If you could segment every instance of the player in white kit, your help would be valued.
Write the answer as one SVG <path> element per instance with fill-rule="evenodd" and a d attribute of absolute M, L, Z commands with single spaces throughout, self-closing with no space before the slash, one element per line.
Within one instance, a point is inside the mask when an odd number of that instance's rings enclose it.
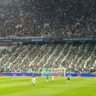
<path fill-rule="evenodd" d="M 54 82 L 55 78 L 54 79 L 54 75 L 52 75 L 52 82 Z"/>
<path fill-rule="evenodd" d="M 35 76 L 33 76 L 32 81 L 33 86 L 35 86 L 36 80 Z"/>

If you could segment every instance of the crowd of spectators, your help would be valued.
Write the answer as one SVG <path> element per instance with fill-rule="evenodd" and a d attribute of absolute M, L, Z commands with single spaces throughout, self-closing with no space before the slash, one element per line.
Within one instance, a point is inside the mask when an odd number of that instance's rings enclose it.
<path fill-rule="evenodd" d="M 83 72 L 87 72 L 96 70 L 96 45 L 94 44 L 90 44 L 91 43 L 87 44 L 75 44 L 77 45 L 71 44 L 35 44 L 21 45 L 17 45 L 9 47 L 6 47 L 6 49 L 1 49 L 0 52 L 0 72 L 10 72 L 8 71 L 15 72 L 27 72 L 31 71 L 29 69 L 31 68 L 36 69 L 40 68 L 44 69 L 51 68 L 66 68 L 71 69 L 72 72 L 77 71 Z"/>
<path fill-rule="evenodd" d="M 14 0 L 12 4 L 3 5 L 5 4 L 0 4 L 0 38 L 1 36 L 6 37 L 28 37 L 32 36 L 41 37 L 61 37 L 80 36 L 87 36 L 89 37 L 96 36 L 96 0 L 18 0 L 17 2 Z"/>

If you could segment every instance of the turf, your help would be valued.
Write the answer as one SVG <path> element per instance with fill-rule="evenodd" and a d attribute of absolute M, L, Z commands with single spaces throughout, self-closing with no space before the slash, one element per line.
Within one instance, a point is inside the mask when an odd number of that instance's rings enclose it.
<path fill-rule="evenodd" d="M 53 84 L 51 81 L 51 77 L 50 77 L 48 82 L 46 83 L 45 77 L 38 77 L 37 76 L 36 81 L 37 79 L 35 87 L 32 86 L 31 77 L 14 77 L 14 79 L 13 81 L 11 77 L 0 77 L 0 96 L 96 96 L 96 78 L 80 78 L 82 77 L 75 78 L 71 78 L 71 81 L 69 82 L 66 81 L 66 78 L 62 77 L 55 78 L 55 82 Z"/>

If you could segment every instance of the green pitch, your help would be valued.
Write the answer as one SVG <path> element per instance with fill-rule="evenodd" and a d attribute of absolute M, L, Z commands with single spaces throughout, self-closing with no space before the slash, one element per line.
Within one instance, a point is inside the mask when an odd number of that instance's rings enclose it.
<path fill-rule="evenodd" d="M 69 82 L 66 81 L 66 78 L 62 77 L 57 78 L 56 76 L 55 81 L 53 84 L 51 81 L 51 77 L 49 77 L 49 82 L 46 83 L 45 77 L 38 77 L 36 78 L 37 80 L 35 88 L 34 86 L 33 88 L 31 80 L 33 78 L 29 77 L 14 77 L 14 79 L 13 81 L 11 77 L 0 77 L 0 96 L 96 96 L 96 78 L 79 78 L 81 77 L 75 78 L 71 78 L 71 81 Z"/>

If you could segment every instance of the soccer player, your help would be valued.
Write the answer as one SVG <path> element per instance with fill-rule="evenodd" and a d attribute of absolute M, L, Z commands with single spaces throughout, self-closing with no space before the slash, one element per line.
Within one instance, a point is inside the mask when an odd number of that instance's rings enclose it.
<path fill-rule="evenodd" d="M 67 77 L 67 81 L 70 81 L 70 72 Z"/>
<path fill-rule="evenodd" d="M 14 75 L 12 73 L 12 80 L 14 80 Z"/>
<path fill-rule="evenodd" d="M 52 82 L 54 82 L 55 78 L 54 79 L 54 75 L 52 75 Z"/>
<path fill-rule="evenodd" d="M 32 83 L 34 87 L 35 86 L 36 80 L 35 75 L 33 75 L 32 79 Z"/>
<path fill-rule="evenodd" d="M 46 82 L 48 82 L 48 77 L 49 79 L 48 75 L 48 73 L 46 77 Z"/>
<path fill-rule="evenodd" d="M 14 80 L 14 72 L 13 74 L 11 70 L 10 73 L 11 71 L 12 80 Z"/>

